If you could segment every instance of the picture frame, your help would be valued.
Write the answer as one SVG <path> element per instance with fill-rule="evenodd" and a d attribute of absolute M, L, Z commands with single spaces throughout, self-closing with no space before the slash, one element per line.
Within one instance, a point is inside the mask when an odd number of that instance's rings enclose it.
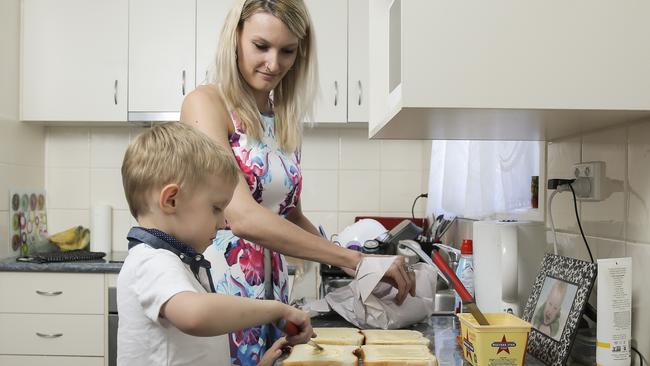
<path fill-rule="evenodd" d="M 546 254 L 543 259 L 541 268 L 535 281 L 524 310 L 522 318 L 533 325 L 528 339 L 527 352 L 540 361 L 547 365 L 562 365 L 566 364 L 576 334 L 578 323 L 582 315 L 594 284 L 597 273 L 597 265 L 577 259 L 550 254 Z"/>

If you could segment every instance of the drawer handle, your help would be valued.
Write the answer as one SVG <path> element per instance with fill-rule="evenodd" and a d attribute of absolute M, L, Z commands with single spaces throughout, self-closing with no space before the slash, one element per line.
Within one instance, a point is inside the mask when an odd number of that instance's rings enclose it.
<path fill-rule="evenodd" d="M 58 338 L 64 335 L 63 334 L 63 333 L 50 334 L 46 334 L 38 332 L 36 332 L 36 335 L 40 337 L 45 338 L 51 339 L 54 338 Z"/>
<path fill-rule="evenodd" d="M 36 290 L 36 293 L 40 295 L 47 296 L 57 296 L 63 294 L 63 292 L 61 291 L 44 291 Z"/>

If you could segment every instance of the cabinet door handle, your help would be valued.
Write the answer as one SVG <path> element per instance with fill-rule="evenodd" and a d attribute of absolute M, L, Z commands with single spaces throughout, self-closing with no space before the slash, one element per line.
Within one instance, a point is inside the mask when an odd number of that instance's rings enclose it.
<path fill-rule="evenodd" d="M 334 106 L 337 106 L 338 104 L 339 91 L 338 86 L 338 82 L 336 81 L 334 81 L 335 95 L 334 102 Z"/>
<path fill-rule="evenodd" d="M 63 292 L 61 291 L 44 291 L 36 290 L 36 293 L 43 296 L 57 296 L 63 294 Z"/>
<path fill-rule="evenodd" d="M 118 103 L 117 97 L 118 85 L 118 80 L 116 79 L 114 83 L 114 104 L 117 105 Z"/>
<path fill-rule="evenodd" d="M 182 72 L 182 95 L 185 96 L 186 80 L 186 72 L 184 69 Z"/>
<path fill-rule="evenodd" d="M 361 106 L 362 102 L 362 85 L 361 80 L 358 80 L 358 105 Z"/>
<path fill-rule="evenodd" d="M 63 333 L 47 334 L 42 333 L 38 332 L 36 332 L 36 335 L 43 338 L 47 338 L 49 339 L 62 337 L 63 335 Z"/>

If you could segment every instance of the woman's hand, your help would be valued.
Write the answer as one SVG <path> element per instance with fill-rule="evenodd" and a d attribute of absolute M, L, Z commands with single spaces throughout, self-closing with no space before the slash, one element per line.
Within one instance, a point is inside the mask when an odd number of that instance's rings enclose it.
<path fill-rule="evenodd" d="M 261 360 L 259 361 L 258 366 L 272 366 L 277 359 L 282 356 L 282 352 L 283 348 L 288 347 L 289 343 L 285 337 L 281 337 L 267 350 Z"/>
<path fill-rule="evenodd" d="M 415 284 L 415 277 L 413 272 L 407 272 L 405 258 L 402 256 L 397 256 L 382 279 L 382 281 L 390 284 L 399 290 L 394 302 L 400 305 L 405 301 L 407 295 L 415 296 L 416 289 Z"/>

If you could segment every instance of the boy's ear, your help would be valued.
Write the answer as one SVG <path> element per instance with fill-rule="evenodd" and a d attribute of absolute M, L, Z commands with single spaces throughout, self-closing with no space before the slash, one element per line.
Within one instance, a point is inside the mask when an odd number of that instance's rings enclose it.
<path fill-rule="evenodd" d="M 164 186 L 160 192 L 159 201 L 159 206 L 163 213 L 171 214 L 175 212 L 177 207 L 177 201 L 178 195 L 180 188 L 178 184 L 169 184 Z"/>

